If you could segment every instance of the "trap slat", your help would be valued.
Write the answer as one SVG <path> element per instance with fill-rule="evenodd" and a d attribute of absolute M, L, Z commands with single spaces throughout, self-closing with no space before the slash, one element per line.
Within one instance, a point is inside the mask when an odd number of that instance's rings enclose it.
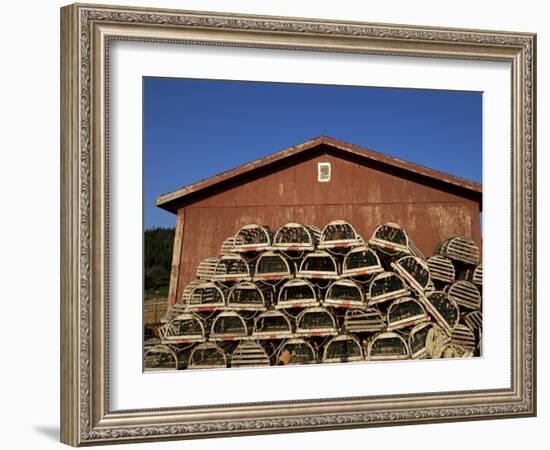
<path fill-rule="evenodd" d="M 369 288 L 368 305 L 372 305 L 393 300 L 408 294 L 410 292 L 402 279 L 398 274 L 391 272 L 384 272 L 374 277 L 370 284 Z"/>
<path fill-rule="evenodd" d="M 455 280 L 455 269 L 452 261 L 448 258 L 439 255 L 435 255 L 427 259 L 428 266 L 430 273 L 431 279 L 436 280 L 443 283 L 453 283 Z"/>
<path fill-rule="evenodd" d="M 316 291 L 312 284 L 303 279 L 292 279 L 288 281 L 280 288 L 277 303 L 274 308 L 278 309 L 297 308 L 302 308 L 315 306 L 319 306 L 319 300 L 318 302 Z"/>
<path fill-rule="evenodd" d="M 298 277 L 310 279 L 335 279 L 339 278 L 338 268 L 338 264 L 335 258 L 327 252 L 323 251 L 308 253 L 302 261 L 296 276 Z"/>
<path fill-rule="evenodd" d="M 272 230 L 268 227 L 264 225 L 253 224 L 249 224 L 242 227 L 235 236 L 234 241 L 234 246 L 235 252 L 239 253 L 256 252 L 265 250 L 271 248 L 273 236 Z"/>
<path fill-rule="evenodd" d="M 246 323 L 242 317 L 236 311 L 223 311 L 213 320 L 210 335 L 210 339 L 216 341 L 220 341 L 243 340 L 248 339 L 248 331 Z"/>
<path fill-rule="evenodd" d="M 232 255 L 225 255 L 218 259 L 216 264 L 214 278 L 219 281 L 226 282 L 240 281 L 241 280 L 251 281 L 252 278 L 251 267 L 240 255 L 234 254 Z"/>
<path fill-rule="evenodd" d="M 184 314 L 187 310 L 187 305 L 185 304 L 180 303 L 176 303 L 171 306 L 170 306 L 162 320 L 163 323 L 165 324 L 169 322 L 179 315 Z"/>
<path fill-rule="evenodd" d="M 418 324 L 422 322 L 426 322 L 428 318 L 423 306 L 417 301 L 411 297 L 403 297 L 392 302 L 387 311 L 387 330 L 390 331 L 410 327 Z"/>
<path fill-rule="evenodd" d="M 294 223 L 287 223 L 278 230 L 273 240 L 273 248 L 288 251 L 313 251 L 318 244 L 321 232 L 315 227 Z"/>
<path fill-rule="evenodd" d="M 254 280 L 269 281 L 279 281 L 293 277 L 294 268 L 294 264 L 288 261 L 282 254 L 270 251 L 266 251 L 260 255 L 256 263 L 256 269 L 253 277 Z"/>
<path fill-rule="evenodd" d="M 473 311 L 466 314 L 463 319 L 464 323 L 473 331 L 479 335 L 482 329 L 482 313 L 479 311 Z"/>
<path fill-rule="evenodd" d="M 231 356 L 231 367 L 267 366 L 270 365 L 269 357 L 261 345 L 255 341 L 245 341 L 240 343 Z"/>
<path fill-rule="evenodd" d="M 278 351 L 276 360 L 278 365 L 291 365 L 312 364 L 317 362 L 317 355 L 313 346 L 304 340 L 299 338 L 293 338 L 285 342 Z"/>
<path fill-rule="evenodd" d="M 224 240 L 220 249 L 220 256 L 235 254 L 235 238 L 234 236 L 230 236 Z"/>
<path fill-rule="evenodd" d="M 410 254 L 411 252 L 409 246 L 409 239 L 406 232 L 397 224 L 393 223 L 388 223 L 377 226 L 368 244 L 386 253 L 393 254 Z"/>
<path fill-rule="evenodd" d="M 351 250 L 345 257 L 342 270 L 342 275 L 348 277 L 356 277 L 367 276 L 378 273 L 383 271 L 379 258 L 375 251 L 365 246 L 361 246 Z"/>
<path fill-rule="evenodd" d="M 207 343 L 200 344 L 193 348 L 189 357 L 188 368 L 192 369 L 199 368 L 223 368 L 227 367 L 227 360 L 225 355 L 221 349 L 214 343 L 210 342 L 205 342 Z"/>
<path fill-rule="evenodd" d="M 452 237 L 440 243 L 436 249 L 436 254 L 446 257 L 454 261 L 457 261 L 469 265 L 478 265 L 480 256 L 479 249 L 472 239 L 465 237 Z"/>
<path fill-rule="evenodd" d="M 394 332 L 383 332 L 374 336 L 369 342 L 367 350 L 367 359 L 372 361 L 385 360 L 398 360 L 409 359 L 410 351 L 409 351 L 407 342 L 398 334 Z"/>
<path fill-rule="evenodd" d="M 336 363 L 360 361 L 364 360 L 363 350 L 359 341 L 355 337 L 348 335 L 339 335 L 332 338 L 325 346 L 322 358 L 322 363 Z"/>
<path fill-rule="evenodd" d="M 266 339 L 284 339 L 291 338 L 293 334 L 292 326 L 290 320 L 282 312 L 270 310 L 263 313 L 254 319 L 254 327 L 252 335 L 252 338 L 261 340 Z"/>
<path fill-rule="evenodd" d="M 196 277 L 200 280 L 212 281 L 215 277 L 216 267 L 218 263 L 219 258 L 210 257 L 212 258 L 207 258 L 202 261 L 197 268 L 196 273 Z"/>
<path fill-rule="evenodd" d="M 297 317 L 296 322 L 296 334 L 303 336 L 321 336 L 334 335 L 338 334 L 336 321 L 332 314 L 325 308 L 321 307 L 315 307 L 311 308 L 304 309 Z"/>
<path fill-rule="evenodd" d="M 348 222 L 341 220 L 334 220 L 325 226 L 322 230 L 318 247 L 320 249 L 332 250 L 337 249 L 346 249 L 363 245 L 364 243 L 363 239 L 359 236 L 354 227 Z"/>
<path fill-rule="evenodd" d="M 414 256 L 406 256 L 401 258 L 396 262 L 392 262 L 391 266 L 414 291 L 421 294 L 425 292 L 430 280 L 430 274 L 428 266 L 426 262 L 419 258 Z"/>
<path fill-rule="evenodd" d="M 454 282 L 446 291 L 455 301 L 462 308 L 473 310 L 479 310 L 481 306 L 481 296 L 476 286 L 472 283 L 465 280 Z"/>
<path fill-rule="evenodd" d="M 222 308 L 225 306 L 225 288 L 213 282 L 202 282 L 194 287 L 190 295 L 187 307 L 188 311 L 207 311 Z"/>
<path fill-rule="evenodd" d="M 352 309 L 347 310 L 344 319 L 344 330 L 348 333 L 365 333 L 378 332 L 384 330 L 386 327 L 386 322 L 380 311 L 374 308 L 367 308 L 366 310 Z"/>
<path fill-rule="evenodd" d="M 323 301 L 323 306 L 330 306 L 338 308 L 353 308 L 362 307 L 365 305 L 363 291 L 361 287 L 357 285 L 354 281 L 345 279 L 334 281 L 328 288 Z"/>
<path fill-rule="evenodd" d="M 459 346 L 467 350 L 473 351 L 476 347 L 476 339 L 473 331 L 465 325 L 458 323 L 452 331 L 451 336 L 451 343 Z"/>
<path fill-rule="evenodd" d="M 174 370 L 178 370 L 179 366 L 178 358 L 175 352 L 167 345 L 156 345 L 146 350 L 144 357 L 144 370 L 149 371 Z"/>

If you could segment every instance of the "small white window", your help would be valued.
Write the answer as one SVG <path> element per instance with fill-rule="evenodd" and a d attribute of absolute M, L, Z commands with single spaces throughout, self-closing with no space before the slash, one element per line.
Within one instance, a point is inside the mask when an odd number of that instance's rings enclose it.
<path fill-rule="evenodd" d="M 318 182 L 329 182 L 331 177 L 331 167 L 330 163 L 326 162 L 322 162 L 318 163 Z"/>

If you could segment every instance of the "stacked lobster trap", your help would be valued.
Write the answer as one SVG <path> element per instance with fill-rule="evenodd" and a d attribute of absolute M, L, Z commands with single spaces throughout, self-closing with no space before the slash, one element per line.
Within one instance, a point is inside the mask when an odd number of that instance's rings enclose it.
<path fill-rule="evenodd" d="M 196 279 L 187 285 L 178 301 L 168 309 L 155 342 L 145 346 L 144 365 L 146 370 L 189 369 L 348 362 L 481 356 L 482 320 L 482 267 L 478 248 L 470 238 L 453 237 L 439 243 L 433 256 L 426 259 L 399 225 L 391 223 L 379 225 L 366 242 L 351 223 L 336 219 L 321 229 L 308 225 L 289 223 L 275 231 L 266 226 L 249 223 L 223 242 L 218 256 L 206 259 L 197 266 Z"/>

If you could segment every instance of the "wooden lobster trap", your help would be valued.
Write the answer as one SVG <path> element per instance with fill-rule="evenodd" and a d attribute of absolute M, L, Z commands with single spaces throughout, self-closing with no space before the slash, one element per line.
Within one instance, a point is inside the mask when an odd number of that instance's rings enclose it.
<path fill-rule="evenodd" d="M 266 226 L 255 224 L 249 224 L 242 227 L 235 236 L 233 245 L 235 252 L 239 253 L 258 252 L 271 248 L 273 236 L 272 230 Z"/>
<path fill-rule="evenodd" d="M 351 277 L 360 281 L 368 280 L 375 274 L 383 272 L 383 269 L 377 254 L 371 249 L 366 246 L 361 246 L 352 249 L 345 257 L 342 268 L 342 276 Z"/>
<path fill-rule="evenodd" d="M 479 249 L 472 239 L 465 237 L 452 237 L 440 243 L 436 248 L 435 253 L 466 265 L 470 265 L 474 266 L 478 264 L 480 259 L 480 254 Z"/>
<path fill-rule="evenodd" d="M 144 358 L 144 371 L 151 371 L 178 370 L 179 368 L 179 363 L 177 355 L 171 347 L 167 345 L 157 345 L 149 348 L 145 351 Z"/>
<path fill-rule="evenodd" d="M 236 311 L 223 311 L 215 317 L 212 323 L 210 335 L 210 339 L 214 341 L 226 341 L 245 340 L 249 338 L 248 333 L 248 329 L 245 320 Z"/>
<path fill-rule="evenodd" d="M 467 280 L 471 282 L 477 286 L 480 291 L 482 290 L 483 280 L 483 267 L 482 263 L 481 263 L 474 267 L 471 267 L 461 273 L 459 278 L 462 279 Z"/>
<path fill-rule="evenodd" d="M 367 349 L 367 359 L 372 361 L 397 360 L 409 359 L 410 355 L 408 346 L 406 340 L 395 332 L 383 332 L 376 335 L 369 341 Z"/>
<path fill-rule="evenodd" d="M 452 331 L 451 336 L 451 344 L 459 346 L 466 350 L 473 351 L 475 350 L 477 344 L 475 335 L 473 331 L 468 327 L 464 324 L 458 323 Z"/>
<path fill-rule="evenodd" d="M 205 329 L 203 321 L 199 316 L 191 313 L 185 313 L 178 316 L 160 328 L 160 332 L 161 342 L 164 344 L 182 344 L 200 342 L 204 342 L 206 339 Z"/>
<path fill-rule="evenodd" d="M 278 309 L 303 308 L 315 306 L 319 306 L 319 300 L 318 300 L 315 288 L 311 283 L 303 279 L 291 279 L 284 284 L 279 290 L 279 294 L 275 308 Z"/>
<path fill-rule="evenodd" d="M 377 226 L 369 242 L 369 245 L 373 246 L 390 255 L 403 254 L 410 254 L 411 252 L 409 246 L 409 238 L 407 234 L 398 224 L 392 223 L 388 223 Z"/>
<path fill-rule="evenodd" d="M 207 343 L 200 344 L 194 347 L 189 357 L 188 368 L 192 369 L 219 368 L 227 368 L 227 359 L 223 351 L 213 342 L 205 342 Z"/>
<path fill-rule="evenodd" d="M 362 361 L 364 358 L 363 351 L 360 342 L 354 337 L 350 335 L 338 335 L 331 339 L 325 346 L 322 358 L 322 363 L 338 363 Z"/>
<path fill-rule="evenodd" d="M 196 312 L 211 311 L 225 307 L 225 301 L 226 289 L 214 282 L 202 282 L 199 284 L 195 285 L 191 292 L 187 305 L 187 309 L 190 311 L 198 311 Z"/>
<path fill-rule="evenodd" d="M 163 324 L 167 324 L 178 316 L 187 312 L 188 310 L 188 306 L 187 304 L 179 303 L 175 303 L 168 308 L 165 315 L 162 319 L 161 321 Z"/>
<path fill-rule="evenodd" d="M 451 296 L 461 309 L 474 310 L 479 310 L 481 307 L 481 296 L 476 286 L 471 282 L 464 280 L 459 280 L 444 290 Z"/>
<path fill-rule="evenodd" d="M 333 220 L 323 228 L 320 238 L 318 248 L 338 253 L 347 253 L 351 248 L 364 245 L 364 241 L 351 224 L 342 220 Z"/>
<path fill-rule="evenodd" d="M 319 241 L 321 232 L 316 227 L 294 223 L 287 223 L 280 228 L 276 233 L 273 240 L 273 248 L 279 250 L 287 252 L 293 252 L 314 251 Z"/>
<path fill-rule="evenodd" d="M 294 271 L 294 264 L 290 262 L 282 254 L 271 251 L 266 251 L 259 256 L 256 262 L 256 269 L 253 277 L 255 281 L 278 282 L 282 280 L 292 278 Z"/>
<path fill-rule="evenodd" d="M 228 292 L 226 305 L 228 309 L 239 311 L 265 311 L 273 302 L 274 291 L 273 287 L 264 284 L 260 285 L 252 282 L 242 281 L 232 287 Z"/>
<path fill-rule="evenodd" d="M 386 322 L 381 312 L 375 308 L 368 308 L 364 310 L 360 309 L 348 309 L 345 314 L 344 319 L 343 327 L 346 333 L 368 333 L 379 332 L 386 329 Z"/>
<path fill-rule="evenodd" d="M 235 248 L 235 238 L 234 236 L 230 236 L 224 240 L 220 249 L 220 255 L 222 256 L 235 254 L 236 253 Z"/>
<path fill-rule="evenodd" d="M 284 339 L 291 338 L 293 335 L 292 325 L 288 317 L 280 311 L 270 310 L 261 314 L 255 318 L 252 336 L 253 339 L 261 340 Z"/>
<path fill-rule="evenodd" d="M 377 304 L 393 300 L 404 296 L 410 293 L 402 279 L 398 274 L 391 272 L 384 272 L 374 277 L 369 286 L 368 304 L 371 305 Z"/>
<path fill-rule="evenodd" d="M 387 330 L 390 331 L 410 327 L 429 320 L 428 316 L 423 306 L 417 301 L 411 297 L 403 297 L 392 302 L 387 312 Z"/>
<path fill-rule="evenodd" d="M 256 341 L 242 341 L 237 347 L 232 354 L 230 363 L 231 367 L 242 367 L 265 366 L 270 366 L 270 359 L 263 347 Z"/>
<path fill-rule="evenodd" d="M 411 256 L 406 256 L 399 259 L 397 262 L 391 263 L 392 268 L 402 277 L 404 281 L 418 293 L 423 294 L 428 286 L 430 279 L 430 272 L 427 263 L 419 257 Z"/>
<path fill-rule="evenodd" d="M 252 281 L 252 273 L 250 265 L 239 255 L 235 254 L 230 255 L 225 255 L 218 259 L 215 266 L 214 277 L 217 281 L 223 282 L 248 281 Z"/>
<path fill-rule="evenodd" d="M 349 279 L 341 279 L 332 283 L 327 290 L 323 301 L 323 305 L 338 308 L 360 308 L 365 306 L 363 290 L 357 283 Z"/>
<path fill-rule="evenodd" d="M 441 291 L 437 291 L 427 296 L 422 295 L 419 297 L 428 312 L 445 331 L 450 334 L 459 321 L 460 315 L 459 309 L 455 301 L 446 293 Z"/>
<path fill-rule="evenodd" d="M 296 317 L 296 334 L 302 336 L 314 337 L 315 336 L 321 336 L 338 335 L 337 323 L 334 317 L 326 308 L 320 307 L 306 308 Z"/>
<path fill-rule="evenodd" d="M 300 265 L 299 269 L 296 275 L 297 277 L 315 280 L 322 280 L 339 279 L 338 264 L 335 258 L 327 252 L 323 251 L 319 251 L 306 254 Z"/>
<path fill-rule="evenodd" d="M 317 355 L 315 350 L 311 344 L 300 338 L 293 338 L 295 339 L 290 339 L 283 343 L 277 353 L 276 358 L 278 365 L 293 365 L 312 364 L 317 362 Z"/>
<path fill-rule="evenodd" d="M 440 283 L 449 284 L 454 283 L 455 279 L 455 269 L 453 264 L 451 260 L 445 257 L 438 255 L 434 255 L 427 260 L 427 264 L 429 269 L 431 279 L 436 281 Z"/>
<path fill-rule="evenodd" d="M 200 262 L 197 268 L 196 272 L 196 276 L 198 280 L 207 281 L 211 281 L 215 279 L 216 267 L 219 261 L 219 258 L 209 257 Z"/>
<path fill-rule="evenodd" d="M 430 322 L 424 322 L 417 325 L 412 329 L 409 335 L 408 341 L 411 357 L 414 359 L 421 359 L 428 358 L 439 357 L 445 345 L 450 342 L 450 337 L 436 323 Z"/>

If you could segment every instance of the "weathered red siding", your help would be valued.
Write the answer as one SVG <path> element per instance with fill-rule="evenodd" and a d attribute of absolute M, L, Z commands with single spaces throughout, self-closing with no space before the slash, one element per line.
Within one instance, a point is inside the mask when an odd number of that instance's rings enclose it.
<path fill-rule="evenodd" d="M 216 256 L 224 239 L 235 234 L 240 227 L 248 223 L 267 224 L 275 230 L 288 221 L 315 225 L 320 228 L 331 220 L 342 219 L 351 222 L 365 239 L 369 239 L 377 225 L 386 222 L 397 222 L 404 228 L 421 251 L 430 256 L 438 242 L 453 235 L 471 236 L 477 244 L 481 244 L 479 212 L 480 207 L 478 202 L 427 183 L 414 180 L 329 154 L 322 154 L 317 156 L 220 192 L 181 208 L 178 212 L 178 221 L 185 219 L 179 257 L 179 276 L 173 278 L 177 279 L 178 288 L 175 297 L 178 298 L 186 284 L 194 278 L 196 267 L 203 258 Z M 317 162 L 330 162 L 332 166 L 331 182 L 326 183 L 317 182 Z M 171 296 L 171 303 L 176 299 Z"/>

